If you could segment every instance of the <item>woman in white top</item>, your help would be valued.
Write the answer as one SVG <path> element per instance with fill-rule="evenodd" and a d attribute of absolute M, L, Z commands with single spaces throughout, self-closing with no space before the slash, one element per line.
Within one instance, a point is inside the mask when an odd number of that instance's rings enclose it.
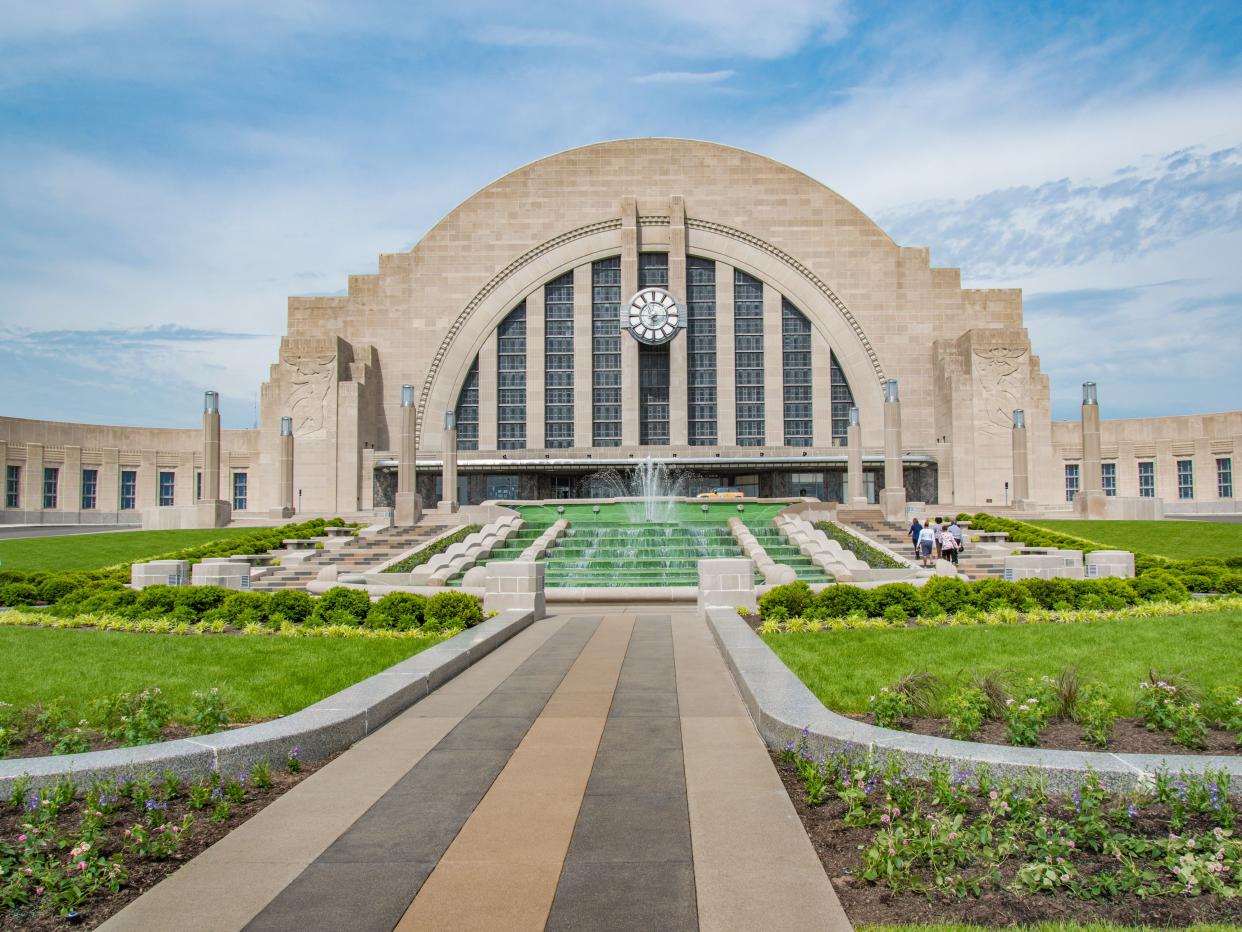
<path fill-rule="evenodd" d="M 919 550 L 922 561 L 922 565 L 925 567 L 930 565 L 929 561 L 936 542 L 936 534 L 930 523 L 925 521 L 918 538 Z"/>

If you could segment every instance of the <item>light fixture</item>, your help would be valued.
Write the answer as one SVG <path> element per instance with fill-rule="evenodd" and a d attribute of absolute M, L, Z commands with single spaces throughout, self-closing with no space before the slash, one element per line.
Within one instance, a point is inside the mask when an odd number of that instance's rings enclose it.
<path fill-rule="evenodd" d="M 1098 401 L 1097 386 L 1095 382 L 1091 381 L 1083 382 L 1082 389 L 1082 403 L 1085 405 L 1096 405 Z"/>
<path fill-rule="evenodd" d="M 705 503 L 701 505 L 701 511 L 705 514 L 709 511 L 709 506 Z"/>
<path fill-rule="evenodd" d="M 1014 429 L 1025 428 L 1025 417 L 1023 409 L 1014 409 L 1012 415 L 1013 425 Z"/>
<path fill-rule="evenodd" d="M 454 430 L 455 428 L 456 416 L 455 411 L 446 411 L 444 417 L 444 426 L 445 430 Z"/>
<path fill-rule="evenodd" d="M 594 505 L 592 509 L 593 513 L 597 515 L 599 514 L 600 510 L 600 506 L 598 505 Z"/>
<path fill-rule="evenodd" d="M 744 512 L 745 508 L 745 506 L 744 505 L 739 503 L 736 507 L 739 513 Z"/>
<path fill-rule="evenodd" d="M 280 422 L 280 436 L 292 436 L 293 432 L 292 420 L 292 416 L 282 416 Z"/>
<path fill-rule="evenodd" d="M 557 510 L 558 514 L 564 514 L 566 508 L 562 505 L 558 505 Z"/>
<path fill-rule="evenodd" d="M 849 426 L 854 427 L 860 426 L 859 411 L 858 406 L 851 406 L 848 411 L 849 421 Z"/>
<path fill-rule="evenodd" d="M 210 414 L 219 413 L 219 396 L 217 391 L 205 391 L 204 398 L 204 414 Z"/>
<path fill-rule="evenodd" d="M 884 401 L 890 403 L 895 403 L 899 401 L 898 388 L 898 381 L 895 379 L 887 379 L 884 384 Z"/>
<path fill-rule="evenodd" d="M 401 390 L 401 407 L 413 407 L 414 403 L 414 387 L 410 384 L 403 384 Z"/>

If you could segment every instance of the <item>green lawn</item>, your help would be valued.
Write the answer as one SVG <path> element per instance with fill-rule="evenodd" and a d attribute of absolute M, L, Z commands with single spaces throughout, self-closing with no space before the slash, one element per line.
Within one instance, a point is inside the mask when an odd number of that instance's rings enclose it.
<path fill-rule="evenodd" d="M 1001 669 L 1014 671 L 1018 677 L 1055 675 L 1066 666 L 1075 666 L 1084 680 L 1099 680 L 1113 691 L 1121 711 L 1131 715 L 1137 685 L 1153 667 L 1163 673 L 1180 675 L 1204 688 L 1237 684 L 1242 677 L 1242 612 L 1234 611 L 1195 616 L 1122 620 L 1082 624 L 1044 624 L 873 630 L 766 635 L 763 639 L 830 709 L 847 712 L 867 711 L 867 697 L 912 671 L 929 671 L 951 681 L 961 681 L 971 673 Z"/>
<path fill-rule="evenodd" d="M 434 639 L 314 639 L 219 635 L 185 636 L 28 628 L 0 628 L 0 699 L 20 707 L 63 696 L 76 716 L 92 718 L 91 703 L 97 697 L 158 686 L 178 712 L 189 704 L 193 691 L 219 687 L 236 722 L 270 718 L 294 712 L 437 643 Z"/>
<path fill-rule="evenodd" d="M 136 531 L 124 531 L 6 540 L 0 541 L 0 569 L 26 572 L 37 571 L 90 570 L 151 557 L 218 539 L 252 533 L 255 528 L 236 528 Z"/>
<path fill-rule="evenodd" d="M 1219 522 L 1162 521 L 1042 520 L 1028 522 L 1042 528 L 1090 540 L 1109 547 L 1134 550 L 1175 559 L 1186 559 L 1242 555 L 1242 525 Z"/>

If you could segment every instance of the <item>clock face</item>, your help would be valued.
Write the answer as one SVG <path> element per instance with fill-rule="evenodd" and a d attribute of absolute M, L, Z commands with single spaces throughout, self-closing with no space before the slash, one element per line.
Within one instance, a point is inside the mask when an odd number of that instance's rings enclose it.
<path fill-rule="evenodd" d="M 671 339 L 676 333 L 679 326 L 679 310 L 672 296 L 665 289 L 649 287 L 640 290 L 630 301 L 628 307 L 628 327 L 633 336 L 641 342 L 652 345 L 661 344 Z"/>

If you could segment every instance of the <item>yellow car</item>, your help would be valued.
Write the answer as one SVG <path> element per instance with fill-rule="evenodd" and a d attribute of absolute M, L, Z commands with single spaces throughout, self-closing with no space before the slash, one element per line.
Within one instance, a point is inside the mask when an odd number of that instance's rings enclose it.
<path fill-rule="evenodd" d="M 696 497 L 699 499 L 740 499 L 745 498 L 745 494 L 739 487 L 718 487 L 708 491 L 699 493 Z"/>

